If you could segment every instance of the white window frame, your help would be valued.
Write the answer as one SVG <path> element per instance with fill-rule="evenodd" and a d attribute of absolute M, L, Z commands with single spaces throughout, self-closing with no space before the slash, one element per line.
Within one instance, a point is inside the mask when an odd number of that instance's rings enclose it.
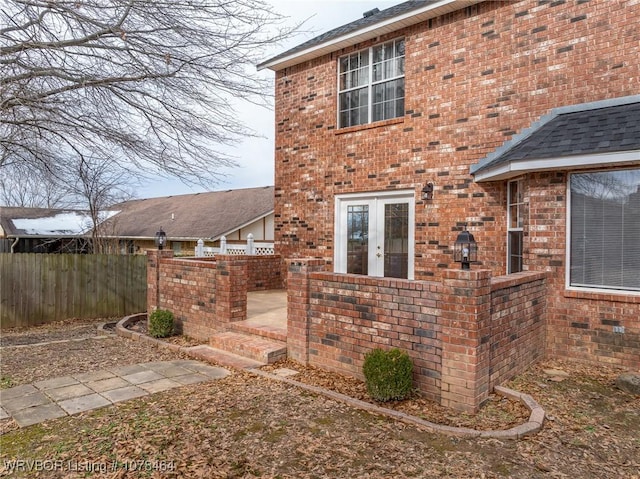
<path fill-rule="evenodd" d="M 640 297 L 640 291 L 609 288 L 602 288 L 582 286 L 575 286 L 571 285 L 571 240 L 572 236 L 571 225 L 571 216 L 572 212 L 571 205 L 571 177 L 578 174 L 603 172 L 608 171 L 617 171 L 615 170 L 590 170 L 586 171 L 578 171 L 570 172 L 567 177 L 566 188 L 566 214 L 565 223 L 566 227 L 565 250 L 565 289 L 568 291 L 574 291 L 586 293 L 631 296 L 636 296 Z"/>
<path fill-rule="evenodd" d="M 511 249 L 510 232 L 518 232 L 522 233 L 522 249 L 524 246 L 524 222 L 525 220 L 523 212 L 523 208 L 525 204 L 523 188 L 524 183 L 522 178 L 512 180 L 507 182 L 507 225 L 506 248 L 506 257 L 507 274 L 515 273 L 511 269 Z M 517 206 L 519 215 L 518 216 L 522 218 L 522 225 L 514 228 L 511 227 L 511 206 Z M 517 184 L 518 191 L 522 197 L 522 201 L 515 203 L 511 203 L 511 184 Z M 524 271 L 524 248 L 522 254 L 522 267 L 520 271 Z"/>
<path fill-rule="evenodd" d="M 374 48 L 390 43 L 394 43 L 400 40 L 405 40 L 405 37 L 398 37 L 384 42 L 378 43 L 370 47 L 340 56 L 337 61 L 337 119 L 338 129 L 365 125 L 373 123 L 373 86 L 405 78 L 405 73 L 373 82 L 373 52 Z M 340 121 L 341 117 L 340 103 L 342 94 L 351 91 L 358 90 L 367 87 L 368 103 L 368 117 L 366 123 L 360 123 L 356 125 L 342 125 Z M 369 58 L 367 84 L 342 90 L 340 84 L 341 72 L 340 67 L 340 63 L 343 58 L 359 53 L 367 51 Z M 405 66 L 404 71 L 406 71 L 406 40 L 405 42 L 405 53 L 403 56 L 405 59 Z M 404 116 L 404 110 L 401 113 L 393 118 L 400 118 Z M 402 101 L 406 100 L 406 90 Z M 383 120 L 375 120 L 378 121 L 385 121 Z"/>
<path fill-rule="evenodd" d="M 377 203 L 380 199 L 383 203 L 389 200 L 396 200 L 407 201 L 409 206 L 408 215 L 408 234 L 409 236 L 407 257 L 408 255 L 407 279 L 414 280 L 415 246 L 415 190 L 395 190 L 393 191 L 377 191 L 362 193 L 352 193 L 339 195 L 335 195 L 334 225 L 334 272 L 339 273 L 346 273 L 347 263 L 345 238 L 346 240 L 346 224 L 341 223 L 344 216 L 342 210 L 346 205 L 353 204 L 364 201 Z M 378 210 L 376 205 L 376 216 Z M 374 226 L 373 229 L 380 229 Z M 375 276 L 371 274 L 367 276 Z"/>

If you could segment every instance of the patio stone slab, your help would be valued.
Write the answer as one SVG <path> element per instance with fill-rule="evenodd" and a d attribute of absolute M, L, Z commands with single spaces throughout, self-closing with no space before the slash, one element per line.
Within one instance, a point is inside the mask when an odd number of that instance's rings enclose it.
<path fill-rule="evenodd" d="M 76 379 L 81 382 L 86 383 L 102 380 L 115 377 L 115 374 L 109 371 L 105 370 L 101 370 L 99 371 L 95 371 L 84 373 L 77 374 L 73 376 Z"/>
<path fill-rule="evenodd" d="M 70 415 L 111 405 L 111 402 L 100 395 L 96 393 L 88 395 L 65 400 L 58 403 L 58 405 Z"/>
<path fill-rule="evenodd" d="M 37 392 L 2 401 L 2 407 L 8 412 L 13 415 L 15 412 L 32 407 L 50 403 L 49 398 L 41 392 Z"/>
<path fill-rule="evenodd" d="M 66 416 L 68 414 L 60 407 L 55 402 L 27 408 L 13 413 L 13 418 L 20 427 L 24 427 L 39 423 L 48 420 L 55 419 Z"/>
<path fill-rule="evenodd" d="M 141 372 L 148 371 L 148 369 L 140 364 L 135 365 L 123 366 L 111 368 L 108 370 L 118 376 L 124 376 L 133 374 Z"/>
<path fill-rule="evenodd" d="M 55 389 L 73 385 L 79 384 L 79 381 L 74 378 L 70 376 L 61 377 L 40 381 L 33 383 L 35 387 L 42 391 L 46 391 L 51 389 Z"/>
<path fill-rule="evenodd" d="M 119 377 L 113 377 L 105 379 L 87 382 L 86 385 L 94 391 L 100 393 L 110 390 L 117 389 L 124 387 L 130 386 L 131 384 L 123 379 Z"/>
<path fill-rule="evenodd" d="M 22 385 L 0 391 L 0 420 L 13 417 L 21 428 L 41 422 L 108 406 L 112 404 L 187 385 L 201 383 L 224 377 L 230 373 L 226 369 L 205 364 L 196 360 L 175 360 L 173 361 L 161 361 L 114 367 L 106 370 L 93 371 L 40 381 L 33 384 Z"/>
<path fill-rule="evenodd" d="M 55 389 L 50 389 L 45 392 L 52 400 L 56 401 L 60 401 L 68 399 L 75 398 L 88 395 L 95 392 L 86 386 L 79 383 L 72 385 Z"/>
<path fill-rule="evenodd" d="M 173 377 L 187 374 L 191 374 L 193 371 L 184 367 L 171 364 L 163 363 L 165 364 L 151 365 L 147 366 L 152 370 L 165 377 Z"/>
<path fill-rule="evenodd" d="M 195 373 L 186 375 L 178 376 L 171 379 L 183 385 L 195 384 L 207 381 L 211 379 L 201 374 Z"/>
<path fill-rule="evenodd" d="M 26 384 L 7 389 L 0 389 L 0 403 L 5 402 L 3 401 L 8 400 L 23 396 L 27 394 L 38 392 L 37 388 L 31 384 Z"/>
<path fill-rule="evenodd" d="M 119 402 L 140 397 L 148 394 L 147 392 L 140 388 L 136 386 L 129 386 L 120 388 L 107 391 L 102 393 L 102 396 L 113 403 Z"/>
<path fill-rule="evenodd" d="M 123 375 L 122 378 L 132 384 L 140 384 L 156 380 L 164 378 L 156 372 L 148 370 L 144 371 L 138 372 L 131 374 L 127 375 Z"/>
<path fill-rule="evenodd" d="M 140 388 L 143 389 L 149 393 L 154 393 L 182 386 L 180 383 L 168 378 L 164 378 L 157 380 L 153 381 L 144 383 L 139 385 Z"/>

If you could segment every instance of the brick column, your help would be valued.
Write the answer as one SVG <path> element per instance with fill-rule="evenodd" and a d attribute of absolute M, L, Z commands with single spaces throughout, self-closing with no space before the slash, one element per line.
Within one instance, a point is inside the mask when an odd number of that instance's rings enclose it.
<path fill-rule="evenodd" d="M 306 259 L 290 259 L 286 260 L 288 270 L 287 281 L 287 351 L 288 357 L 301 363 L 308 364 L 309 334 L 309 319 L 308 314 L 310 299 L 310 273 L 325 270 L 326 262 L 322 259 L 304 258 Z"/>
<path fill-rule="evenodd" d="M 246 320 L 247 316 L 248 269 L 248 260 L 242 255 L 216 255 L 216 288 L 215 299 L 216 303 L 215 308 L 216 320 L 222 324 L 230 322 Z"/>
<path fill-rule="evenodd" d="M 441 315 L 438 321 L 441 327 L 440 336 L 442 347 L 441 404 L 457 410 L 471 413 L 476 412 L 483 401 L 488 397 L 489 389 L 491 299 L 491 272 L 487 270 L 445 270 L 442 275 L 443 283 L 441 306 Z"/>
<path fill-rule="evenodd" d="M 160 292 L 161 263 L 163 259 L 168 259 L 173 258 L 173 250 L 146 250 L 147 258 L 147 311 L 151 312 L 162 308 L 162 304 Z"/>

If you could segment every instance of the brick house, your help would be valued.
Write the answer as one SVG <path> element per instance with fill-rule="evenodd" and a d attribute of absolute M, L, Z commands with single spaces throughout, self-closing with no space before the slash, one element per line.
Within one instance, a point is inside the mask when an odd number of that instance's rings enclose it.
<path fill-rule="evenodd" d="M 471 270 L 485 270 L 508 281 L 526 273 L 544 273 L 546 284 L 542 350 L 550 356 L 607 362 L 640 369 L 640 61 L 640 4 L 637 0 L 407 1 L 382 11 L 372 10 L 357 20 L 316 37 L 259 65 L 275 71 L 275 236 L 276 252 L 284 258 L 319 258 L 325 270 L 344 276 L 319 279 L 373 287 L 373 279 L 384 278 L 387 289 L 403 283 L 408 291 L 415 287 L 389 278 L 402 278 L 428 289 L 428 282 L 452 279 L 454 241 L 466 225 L 479 244 L 478 259 Z M 336 297 L 318 295 L 316 302 L 324 303 L 325 318 L 339 308 Z M 325 356 L 334 368 L 353 360 L 327 351 Z M 336 343 L 338 332 L 324 334 L 322 345 Z M 433 381 L 439 381 L 445 364 L 439 364 Z M 430 331 L 413 328 L 414 333 L 425 338 Z"/>

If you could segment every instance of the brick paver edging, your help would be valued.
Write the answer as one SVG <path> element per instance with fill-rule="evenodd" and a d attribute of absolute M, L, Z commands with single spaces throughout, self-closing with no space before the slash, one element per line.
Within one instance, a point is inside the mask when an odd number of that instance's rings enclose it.
<path fill-rule="evenodd" d="M 402 421 L 417 426 L 430 432 L 439 433 L 451 436 L 473 438 L 519 439 L 525 436 L 537 433 L 541 430 L 545 416 L 545 411 L 531 396 L 502 386 L 495 386 L 494 391 L 499 395 L 522 402 L 530 411 L 529 421 L 506 430 L 494 430 L 480 431 L 468 428 L 439 425 L 402 412 L 386 408 L 360 400 L 323 388 L 302 383 L 288 378 L 280 377 L 258 369 L 246 369 L 247 371 L 263 377 L 283 382 L 329 398 L 343 402 L 354 407 Z M 158 347 L 172 350 L 191 356 L 195 356 L 187 347 L 165 342 L 131 330 L 127 329 L 127 325 L 139 320 L 147 313 L 140 313 L 123 318 L 116 324 L 116 333 L 121 336 L 154 344 Z"/>
<path fill-rule="evenodd" d="M 419 427 L 435 433 L 439 433 L 451 436 L 473 438 L 478 437 L 483 438 L 518 439 L 536 433 L 541 429 L 544 419 L 545 413 L 543 409 L 530 395 L 517 392 L 508 388 L 497 386 L 495 388 L 496 393 L 514 400 L 520 400 L 531 412 L 528 422 L 511 428 L 507 430 L 496 430 L 480 431 L 468 428 L 439 425 L 405 413 L 383 407 L 347 396 L 337 392 L 299 382 L 288 378 L 280 377 L 258 369 L 252 369 L 248 372 L 264 377 L 284 382 L 323 396 L 346 403 L 354 407 L 378 414 L 384 415 Z"/>
<path fill-rule="evenodd" d="M 147 313 L 140 313 L 131 315 L 124 318 L 117 322 L 115 329 L 117 335 L 120 336 L 138 341 L 145 342 L 156 345 L 157 347 L 181 353 L 188 354 L 187 350 L 189 347 L 166 342 L 132 330 L 127 328 L 130 324 L 134 323 L 147 316 Z"/>

